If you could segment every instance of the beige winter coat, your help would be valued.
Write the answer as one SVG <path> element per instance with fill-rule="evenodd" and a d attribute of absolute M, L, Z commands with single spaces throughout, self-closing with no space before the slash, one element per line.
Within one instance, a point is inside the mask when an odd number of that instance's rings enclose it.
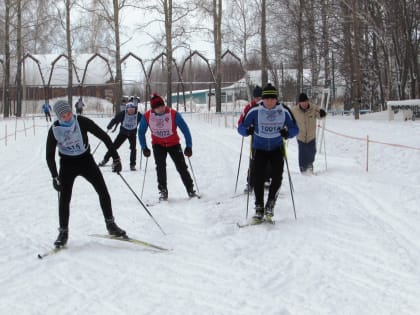
<path fill-rule="evenodd" d="M 320 117 L 319 112 L 319 106 L 310 104 L 307 110 L 303 111 L 298 105 L 293 106 L 291 110 L 296 120 L 297 124 L 299 128 L 299 132 L 297 136 L 297 139 L 302 142 L 307 143 L 315 139 L 316 137 L 316 133 L 317 121 Z"/>

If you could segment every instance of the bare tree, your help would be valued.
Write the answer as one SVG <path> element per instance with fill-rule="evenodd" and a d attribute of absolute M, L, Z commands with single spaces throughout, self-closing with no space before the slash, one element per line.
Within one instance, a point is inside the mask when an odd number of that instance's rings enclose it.
<path fill-rule="evenodd" d="M 3 88 L 3 117 L 9 117 L 10 109 L 10 16 L 11 4 L 12 6 L 11 0 L 5 0 L 4 23 L 4 65 Z"/>
<path fill-rule="evenodd" d="M 193 14 L 195 6 L 193 1 L 156 0 L 152 2 L 148 0 L 143 1 L 140 7 L 142 10 L 149 13 L 151 18 L 138 26 L 140 30 L 146 33 L 151 39 L 153 47 L 158 51 L 160 50 L 164 53 L 166 60 L 165 68 L 166 72 L 166 100 L 168 106 L 172 107 L 172 82 L 175 77 L 178 81 L 178 74 L 174 70 L 174 53 L 177 48 L 189 48 L 188 40 L 192 31 L 188 18 L 193 18 Z M 160 28 L 164 30 L 161 32 L 155 30 Z M 147 31 L 151 29 L 154 31 Z"/>
<path fill-rule="evenodd" d="M 17 29 L 16 42 L 16 53 L 17 57 L 16 59 L 17 63 L 16 80 L 16 98 L 17 102 L 16 107 L 16 116 L 21 118 L 22 114 L 22 58 L 23 54 L 22 43 L 22 11 L 21 0 L 16 0 L 17 24 L 16 31 Z"/>

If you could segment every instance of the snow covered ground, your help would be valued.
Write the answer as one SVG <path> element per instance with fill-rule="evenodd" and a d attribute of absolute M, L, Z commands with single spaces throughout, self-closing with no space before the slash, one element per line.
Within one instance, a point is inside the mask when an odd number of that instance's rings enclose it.
<path fill-rule="evenodd" d="M 0 141 L 0 211 L 0 314 L 164 314 L 359 314 L 420 314 L 420 150 L 375 143 L 369 144 L 369 172 L 366 169 L 366 135 L 372 140 L 420 148 L 420 122 L 372 119 L 366 114 L 357 122 L 350 117 L 329 117 L 325 127 L 341 135 L 325 132 L 326 155 L 318 152 L 316 164 L 317 176 L 304 176 L 298 173 L 296 140 L 289 141 L 288 153 L 297 217 L 295 221 L 286 170 L 275 212 L 277 222 L 274 226 L 262 225 L 238 229 L 236 222 L 245 220 L 247 196 L 243 192 L 250 141 L 245 138 L 237 193 L 234 192 L 242 139 L 232 127 L 224 128 L 224 120 L 205 120 L 198 114 L 184 114 L 193 135 L 193 155 L 191 161 L 202 199 L 189 199 L 172 162 L 168 159 L 169 202 L 158 203 L 154 162 L 150 157 L 145 180 L 143 201 L 151 204 L 149 210 L 168 235 L 163 235 L 118 175 L 112 173 L 110 167 L 104 167 L 103 172 L 110 191 L 117 223 L 133 237 L 173 249 L 168 252 L 160 252 L 132 244 L 90 237 L 89 234 L 106 232 L 96 193 L 85 180 L 77 178 L 71 206 L 70 234 L 67 248 L 56 255 L 39 260 L 36 255 L 50 249 L 57 235 L 58 220 L 57 199 L 45 160 L 46 126 L 26 135 L 17 133 L 17 140 Z M 128 142 L 119 151 L 123 159 L 123 176 L 140 197 L 146 159 L 142 159 L 142 169 L 135 172 L 128 171 Z M 0 138 L 7 123 L 10 131 L 15 122 L 0 120 Z M 98 162 L 102 159 L 105 150 L 102 144 L 94 156 Z M 94 118 L 104 128 L 110 118 Z M 91 146 L 95 147 L 99 140 L 90 136 Z M 36 124 L 45 125 L 45 121 L 39 117 Z M 249 215 L 253 214 L 251 197 Z"/>

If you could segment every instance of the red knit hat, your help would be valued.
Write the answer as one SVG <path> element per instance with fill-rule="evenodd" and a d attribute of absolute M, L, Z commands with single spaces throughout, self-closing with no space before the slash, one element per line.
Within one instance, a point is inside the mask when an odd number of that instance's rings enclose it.
<path fill-rule="evenodd" d="M 153 93 L 153 95 L 150 101 L 151 108 L 154 109 L 160 106 L 165 106 L 165 104 L 163 100 L 157 93 Z"/>

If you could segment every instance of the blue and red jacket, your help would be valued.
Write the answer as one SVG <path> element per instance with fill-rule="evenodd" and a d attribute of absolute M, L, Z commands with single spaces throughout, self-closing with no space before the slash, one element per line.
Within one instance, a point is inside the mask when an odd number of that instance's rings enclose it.
<path fill-rule="evenodd" d="M 152 145 L 155 144 L 166 147 L 170 147 L 179 144 L 180 140 L 177 132 L 177 128 L 180 128 L 185 138 L 186 147 L 192 148 L 192 141 L 191 134 L 187 125 L 181 115 L 176 110 L 166 107 L 164 113 L 160 114 L 155 113 L 152 109 L 147 111 L 143 116 L 140 122 L 138 130 L 138 136 L 140 144 L 143 150 L 147 146 L 145 136 L 148 127 L 149 129 L 150 127 L 152 139 Z"/>

